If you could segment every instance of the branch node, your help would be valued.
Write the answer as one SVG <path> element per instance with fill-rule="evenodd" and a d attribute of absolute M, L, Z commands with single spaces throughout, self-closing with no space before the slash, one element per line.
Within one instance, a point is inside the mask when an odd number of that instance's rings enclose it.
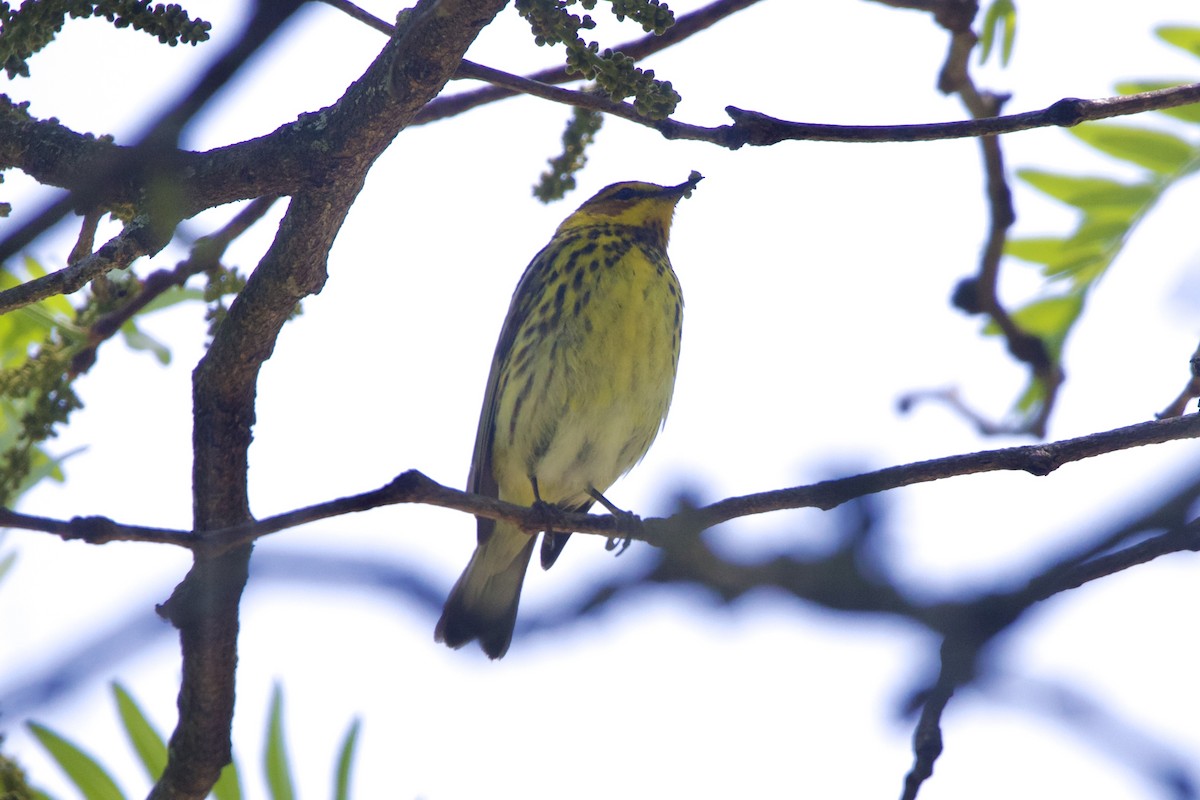
<path fill-rule="evenodd" d="M 1023 470 L 1032 475 L 1039 477 L 1044 477 L 1058 468 L 1059 462 L 1050 451 L 1041 447 L 1029 451 L 1027 463 L 1023 466 Z"/>
<path fill-rule="evenodd" d="M 120 527 L 112 519 L 102 516 L 91 516 L 81 517 L 77 516 L 71 519 L 68 529 L 61 537 L 65 540 L 77 540 L 92 544 L 101 544 L 124 539 Z"/>
<path fill-rule="evenodd" d="M 1063 127 L 1072 127 L 1086 120 L 1085 108 L 1087 101 L 1077 98 L 1063 98 L 1046 109 L 1045 116 L 1048 123 Z"/>

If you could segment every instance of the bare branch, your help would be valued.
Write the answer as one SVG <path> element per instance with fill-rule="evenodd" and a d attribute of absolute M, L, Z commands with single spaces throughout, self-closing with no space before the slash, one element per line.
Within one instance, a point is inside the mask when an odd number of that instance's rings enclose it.
<path fill-rule="evenodd" d="M 25 516 L 0 508 L 0 525 L 35 530 L 98 544 L 116 541 L 158 542 L 187 547 L 210 558 L 247 545 L 261 537 L 320 520 L 394 504 L 420 503 L 464 512 L 479 517 L 513 522 L 532 534 L 547 530 L 633 538 L 658 546 L 668 546 L 683 534 L 694 534 L 721 523 L 755 514 L 803 508 L 831 509 L 854 499 L 910 485 L 993 471 L 1022 471 L 1041 477 L 1068 463 L 1136 447 L 1200 437 L 1200 413 L 1188 416 L 1147 422 L 1058 442 L 998 449 L 929 460 L 823 482 L 725 499 L 707 506 L 685 510 L 666 518 L 631 519 L 561 511 L 548 507 L 529 508 L 447 487 L 412 469 L 378 489 L 317 504 L 257 521 L 247 521 L 199 533 L 124 525 L 97 516 L 64 522 Z"/>
<path fill-rule="evenodd" d="M 92 280 L 113 270 L 126 268 L 139 257 L 156 253 L 166 245 L 167 240 L 154 232 L 149 222 L 144 218 L 139 218 L 124 227 L 122 231 L 103 245 L 95 252 L 64 268 L 0 292 L 0 314 L 37 302 L 48 297 L 76 292 Z"/>
<path fill-rule="evenodd" d="M 732 127 L 704 128 L 666 121 L 652 124 L 670 138 L 686 138 L 707 141 L 736 149 L 744 144 L 766 146 L 789 140 L 812 140 L 846 142 L 901 142 L 926 141 L 1006 134 L 1046 127 L 1071 127 L 1083 122 L 1171 108 L 1200 102 L 1200 82 L 1137 94 L 1099 99 L 1064 98 L 1044 109 L 1003 116 L 951 122 L 901 125 L 844 126 L 782 121 L 759 113 L 729 107 L 725 109 L 736 122 Z"/>
<path fill-rule="evenodd" d="M 983 96 L 977 93 L 966 103 L 980 118 L 955 122 L 869 126 L 847 126 L 787 121 L 730 106 L 725 109 L 735 124 L 710 128 L 669 120 L 656 121 L 640 116 L 631 104 L 618 103 L 590 93 L 559 89 L 551 85 L 577 79 L 560 67 L 521 77 L 465 60 L 455 76 L 492 82 L 496 88 L 437 98 L 420 111 L 414 125 L 446 118 L 483 104 L 522 93 L 565 104 L 612 114 L 659 130 L 667 139 L 693 139 L 737 150 L 744 145 L 767 146 L 790 140 L 809 140 L 843 142 L 911 142 L 998 135 L 1045 127 L 1071 127 L 1082 122 L 1164 109 L 1200 102 L 1200 82 L 1137 94 L 1090 100 L 1067 97 L 1044 109 L 1005 116 L 984 115 Z M 750 5 L 758 0 L 720 0 L 681 18 L 663 36 L 649 36 L 614 48 L 637 60 L 669 46 Z M 971 16 L 963 16 L 961 3 L 934 2 L 901 3 L 880 1 L 934 12 L 939 22 L 956 34 L 942 76 L 943 90 L 952 91 L 953 76 L 975 39 L 969 28 Z M 383 32 L 392 27 L 343 0 L 324 0 Z"/>
<path fill-rule="evenodd" d="M 108 518 L 99 516 L 76 517 L 66 521 L 19 513 L 10 509 L 0 507 L 0 527 L 49 533 L 56 535 L 66 541 L 83 541 L 90 544 L 104 544 L 117 541 L 168 544 L 189 548 L 194 546 L 193 534 L 188 531 L 138 526 L 117 523 Z"/>

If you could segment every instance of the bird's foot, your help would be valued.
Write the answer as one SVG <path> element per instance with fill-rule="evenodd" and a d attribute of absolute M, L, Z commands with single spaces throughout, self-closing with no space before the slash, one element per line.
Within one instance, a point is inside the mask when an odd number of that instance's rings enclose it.
<path fill-rule="evenodd" d="M 589 494 L 609 512 L 614 519 L 618 533 L 624 534 L 608 538 L 605 545 L 607 551 L 616 551 L 617 557 L 626 551 L 631 544 L 633 535 L 641 531 L 641 518 L 635 513 L 621 509 L 613 504 L 600 492 L 593 488 L 589 488 Z"/>

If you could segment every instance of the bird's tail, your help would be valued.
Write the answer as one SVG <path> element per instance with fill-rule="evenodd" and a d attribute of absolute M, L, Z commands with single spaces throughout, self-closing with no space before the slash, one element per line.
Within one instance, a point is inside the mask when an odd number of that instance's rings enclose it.
<path fill-rule="evenodd" d="M 502 657 L 509 647 L 514 629 L 522 586 L 536 538 L 507 523 L 497 522 L 489 537 L 478 545 L 469 563 L 451 591 L 435 630 L 435 640 L 457 649 L 477 639 L 485 653 L 494 660 Z"/>

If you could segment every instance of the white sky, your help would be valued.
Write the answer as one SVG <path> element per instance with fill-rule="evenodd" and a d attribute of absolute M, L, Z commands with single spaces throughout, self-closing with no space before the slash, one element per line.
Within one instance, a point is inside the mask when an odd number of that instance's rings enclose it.
<path fill-rule="evenodd" d="M 252 510 L 260 517 L 378 486 L 409 467 L 456 486 L 467 472 L 481 392 L 499 326 L 519 274 L 562 217 L 603 184 L 630 178 L 676 184 L 697 168 L 708 178 L 677 213 L 671 253 L 687 299 L 683 353 L 672 416 L 647 459 L 608 494 L 615 503 L 647 515 L 667 512 L 678 489 L 690 486 L 702 501 L 1026 440 L 980 440 L 965 423 L 932 406 L 901 418 L 893 403 L 906 389 L 956 385 L 972 404 L 998 417 L 1023 385 L 1024 373 L 947 302 L 956 280 L 974 271 L 986 224 L 977 147 L 972 141 L 884 145 L 799 143 L 729 152 L 702 143 L 670 142 L 631 122 L 607 121 L 575 197 L 543 209 L 528 190 L 557 146 L 567 109 L 519 98 L 404 133 L 379 161 L 335 245 L 327 287 L 284 332 L 261 378 L 251 477 Z M 265 796 L 257 766 L 271 681 L 284 681 L 292 754 L 304 799 L 328 794 L 335 745 L 353 715 L 365 718 L 355 776 L 356 797 L 895 797 L 911 760 L 911 724 L 895 711 L 933 665 L 933 642 L 915 629 L 758 594 L 718 612 L 699 594 L 647 590 L 566 634 L 518 639 L 503 662 L 433 644 L 431 615 L 371 588 L 337 590 L 253 577 L 245 598 L 235 741 L 250 798 Z M 648 62 L 684 94 L 679 120 L 723 125 L 729 103 L 787 119 L 860 125 L 961 119 L 960 105 L 934 89 L 947 37 L 925 14 L 852 3 L 762 3 Z M 1164 491 L 1197 466 L 1192 443 L 1178 443 L 1072 464 L 1047 478 L 988 474 L 894 492 L 882 498 L 892 567 L 922 593 L 982 589 L 1023 573 Z M 1200 597 L 1188 556 L 1174 556 L 1048 603 L 997 652 L 1005 674 L 1058 682 L 1110 702 L 1112 710 L 1192 763 L 1200 759 L 1192 613 Z M 173 346 L 170 368 L 111 343 L 79 388 L 87 405 L 52 448 L 89 447 L 68 463 L 68 485 L 38 487 L 21 510 L 57 517 L 103 513 L 123 522 L 184 527 L 190 523 L 190 372 L 203 349 L 200 307 L 156 315 L 143 328 Z M 1196 338 L 1196 303 L 1178 300 L 1198 257 L 1191 235 L 1199 189 L 1181 186 L 1136 233 L 1067 346 L 1069 380 L 1051 426 L 1054 439 L 1148 420 L 1180 391 Z M 15 531 L 2 546 L 19 550 L 18 566 L 0 586 L 0 693 L 36 675 L 71 648 L 133 612 L 148 618 L 188 568 L 185 553 L 122 543 L 98 548 Z M 1151 36 L 1159 21 L 1199 23 L 1193 2 L 1024 3 L 1013 66 L 977 70 L 980 85 L 1012 93 L 1009 112 L 1041 108 L 1064 96 L 1105 97 L 1116 80 L 1200 75 L 1200 63 Z M 944 720 L 945 752 L 921 797 L 1143 797 L 1152 788 L 1113 753 L 1029 711 L 968 689 L 956 696 Z M 216 22 L 212 44 L 165 50 L 143 35 L 79 21 L 31 64 L 34 78 L 7 87 L 71 128 L 128 137 L 237 29 L 234 2 L 188 9 Z M 382 46 L 382 36 L 321 5 L 307 9 L 189 133 L 188 146 L 204 149 L 262 134 L 335 100 Z M 422 572 L 448 590 L 473 548 L 474 522 L 450 511 L 396 506 L 279 534 L 259 544 L 258 553 L 349 554 Z M 96 751 L 134 797 L 145 791 L 106 692 L 110 680 L 126 682 L 165 733 L 174 726 L 178 641 L 168 631 L 156 645 L 110 668 L 37 718 Z M 545 609 L 580 585 L 640 568 L 645 546 L 613 560 L 595 539 L 578 537 L 552 572 L 531 571 L 522 611 Z M 738 553 L 763 553 L 782 542 L 827 548 L 836 517 L 800 511 L 730 523 L 721 539 Z M 1009 166 L 1128 176 L 1057 129 L 1006 138 Z M 515 73 L 555 63 L 560 53 L 535 48 L 511 8 L 482 35 L 470 58 Z M 1065 231 L 1072 216 L 1017 185 L 1019 234 Z M 7 745 L 49 790 L 65 785 L 14 717 L 0 717 Z M 229 258 L 249 270 L 271 239 L 269 221 L 238 241 Z M 1002 290 L 1013 305 L 1037 288 L 1032 268 L 1009 264 Z M 73 239 L 69 231 L 34 248 L 46 265 L 61 263 Z M 188 224 L 197 235 L 220 227 L 235 211 L 224 207 Z M 639 28 L 604 26 L 606 45 L 636 38 Z M 19 202 L 30 182 L 11 175 L 4 195 Z M 171 266 L 184 251 L 173 248 L 151 264 Z M 379 1 L 366 7 L 386 19 L 397 9 Z M 704 5 L 680 0 L 677 14 Z"/>

